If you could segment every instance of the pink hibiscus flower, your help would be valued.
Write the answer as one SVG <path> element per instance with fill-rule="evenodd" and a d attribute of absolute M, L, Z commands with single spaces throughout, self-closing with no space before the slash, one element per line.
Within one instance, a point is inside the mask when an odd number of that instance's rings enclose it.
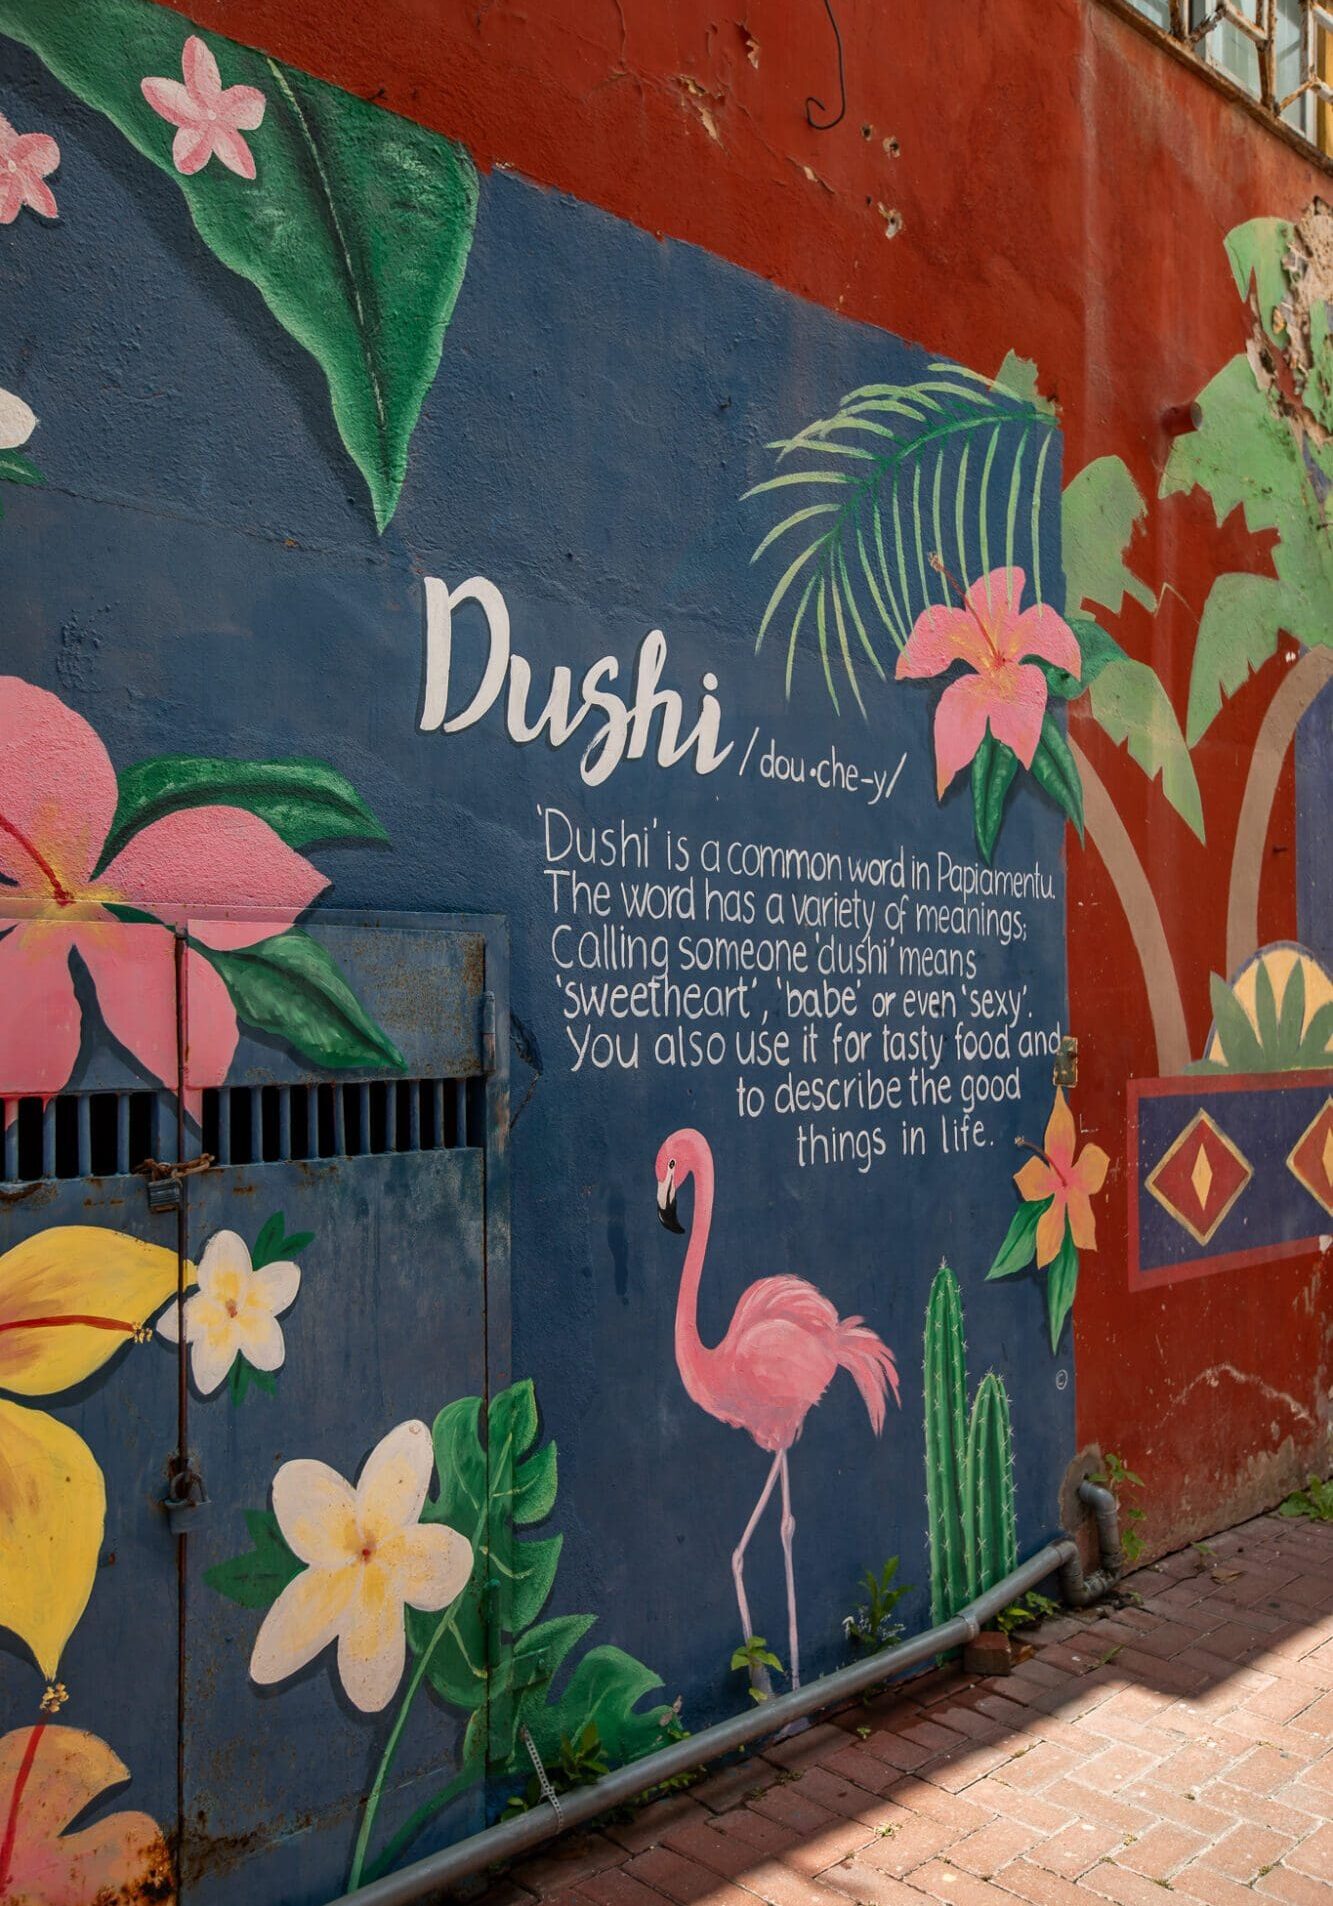
<path fill-rule="evenodd" d="M 60 164 L 60 151 L 55 138 L 43 133 L 20 134 L 4 116 L 0 114 L 0 224 L 13 223 L 24 204 L 51 220 L 57 216 L 56 199 L 44 180 Z"/>
<path fill-rule="evenodd" d="M 937 708 L 934 729 L 938 793 L 941 797 L 955 774 L 973 760 L 989 727 L 994 738 L 1010 747 L 1026 769 L 1030 768 L 1040 737 L 1047 701 L 1047 681 L 1040 668 L 1025 657 L 1039 657 L 1077 677 L 1081 677 L 1081 650 L 1070 626 L 1046 604 L 1019 611 L 1026 576 L 1021 568 L 995 568 L 965 591 L 962 608 L 934 604 L 918 617 L 896 665 L 897 680 L 936 677 L 960 660 L 971 672 L 948 684 Z"/>
<path fill-rule="evenodd" d="M 266 102 L 263 92 L 244 84 L 223 88 L 216 59 L 204 41 L 195 34 L 185 40 L 182 58 L 183 83 L 166 77 L 145 77 L 140 88 L 151 108 L 178 129 L 171 149 L 176 171 L 186 176 L 200 171 L 215 154 L 229 170 L 251 181 L 256 177 L 255 160 L 241 132 L 257 130 L 264 117 Z"/>
<path fill-rule="evenodd" d="M 222 950 L 251 946 L 289 928 L 328 882 L 256 815 L 228 805 L 203 806 L 164 815 L 132 836 L 101 872 L 95 873 L 117 809 L 117 779 L 109 755 L 91 725 L 52 694 L 16 678 L 0 678 L 0 883 L 0 909 L 20 916 L 0 940 L 0 1097 L 34 1096 L 48 1099 L 69 1081 L 81 1043 L 81 1019 L 69 958 L 76 949 L 91 977 L 107 1029 L 158 1079 L 174 1088 L 177 1076 L 173 923 L 189 921 L 192 938 Z M 193 1110 L 201 1089 L 223 1083 L 239 1038 L 235 1011 L 222 978 L 193 947 L 186 952 L 184 979 L 188 1009 L 186 1076 Z M 114 903 L 150 911 L 161 924 L 125 924 L 107 910 Z M 243 906 L 264 914 L 262 918 L 198 919 L 194 911 Z"/>

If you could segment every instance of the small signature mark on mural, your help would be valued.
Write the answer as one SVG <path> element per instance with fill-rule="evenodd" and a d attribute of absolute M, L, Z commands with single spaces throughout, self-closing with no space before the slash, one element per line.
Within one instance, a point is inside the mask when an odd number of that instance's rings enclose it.
<path fill-rule="evenodd" d="M 781 1488 L 781 1538 L 785 1565 L 792 1688 L 800 1686 L 799 1641 L 793 1559 L 794 1520 L 788 1466 L 789 1449 L 800 1436 L 808 1411 L 818 1403 L 839 1368 L 848 1371 L 861 1395 L 875 1435 L 882 1430 L 889 1390 L 898 1401 L 898 1375 L 892 1352 L 858 1315 L 841 1319 L 832 1303 L 810 1283 L 791 1275 L 759 1279 L 742 1293 L 722 1342 L 713 1348 L 703 1345 L 697 1326 L 697 1300 L 712 1222 L 715 1176 L 711 1149 L 702 1134 L 688 1127 L 674 1132 L 661 1146 L 656 1163 L 659 1219 L 668 1230 L 682 1233 L 676 1206 L 681 1188 L 693 1179 L 694 1205 L 677 1307 L 675 1341 L 677 1365 L 687 1394 L 702 1408 L 729 1426 L 744 1429 L 773 1459 L 762 1490 L 731 1561 L 744 1647 L 754 1634 L 744 1583 L 744 1554 L 776 1485 Z"/>

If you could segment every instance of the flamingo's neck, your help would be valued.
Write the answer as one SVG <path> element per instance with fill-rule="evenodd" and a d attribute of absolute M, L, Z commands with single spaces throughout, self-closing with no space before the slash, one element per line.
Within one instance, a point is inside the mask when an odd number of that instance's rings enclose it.
<path fill-rule="evenodd" d="M 675 1349 L 677 1361 L 688 1390 L 694 1393 L 691 1376 L 702 1380 L 703 1368 L 711 1352 L 701 1343 L 697 1322 L 697 1299 L 710 1230 L 714 1195 L 714 1175 L 711 1155 L 705 1150 L 696 1163 L 694 1174 L 695 1190 L 689 1241 L 679 1290 L 675 1324 Z"/>

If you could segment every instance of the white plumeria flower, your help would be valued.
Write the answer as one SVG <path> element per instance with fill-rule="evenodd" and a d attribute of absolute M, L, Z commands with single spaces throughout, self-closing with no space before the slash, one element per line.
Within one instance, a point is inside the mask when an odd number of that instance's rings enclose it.
<path fill-rule="evenodd" d="M 183 1305 L 185 1341 L 190 1345 L 192 1375 L 201 1394 L 211 1394 L 226 1380 L 239 1354 L 255 1368 L 270 1373 L 284 1362 L 285 1342 L 276 1317 L 293 1303 L 300 1284 L 300 1269 L 293 1261 L 278 1261 L 254 1271 L 248 1247 L 236 1233 L 223 1229 L 208 1241 L 198 1265 L 198 1289 Z M 169 1342 L 179 1342 L 179 1310 L 173 1302 L 158 1322 L 158 1333 Z"/>
<path fill-rule="evenodd" d="M 430 1613 L 447 1607 L 467 1584 L 473 1565 L 472 1544 L 446 1525 L 419 1523 L 433 1468 L 432 1440 L 426 1423 L 412 1419 L 389 1431 L 367 1458 L 355 1488 L 325 1463 L 309 1459 L 288 1460 L 274 1475 L 272 1506 L 284 1539 L 305 1567 L 283 1590 L 264 1619 L 254 1645 L 249 1672 L 256 1682 L 268 1686 L 297 1672 L 337 1638 L 337 1671 L 348 1697 L 363 1713 L 379 1712 L 392 1698 L 406 1666 L 405 1606 Z"/>
<path fill-rule="evenodd" d="M 18 396 L 6 390 L 0 389 L 0 450 L 17 449 L 27 442 L 39 420 L 28 404 Z"/>

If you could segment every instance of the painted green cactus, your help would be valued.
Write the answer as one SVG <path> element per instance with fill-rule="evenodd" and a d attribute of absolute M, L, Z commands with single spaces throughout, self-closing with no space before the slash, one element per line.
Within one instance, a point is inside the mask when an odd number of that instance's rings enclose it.
<path fill-rule="evenodd" d="M 1011 1421 L 1008 1397 L 1003 1381 L 993 1370 L 983 1377 L 974 1400 L 970 1418 L 965 1459 L 962 1516 L 968 1568 L 968 1600 L 976 1598 L 1017 1567 L 1017 1550 Z"/>
<path fill-rule="evenodd" d="M 932 1622 L 943 1622 L 1016 1566 L 1017 1550 L 1011 1419 L 1007 1393 L 1001 1377 L 991 1371 L 981 1380 L 969 1416 L 961 1299 L 957 1278 L 949 1266 L 942 1263 L 932 1283 L 926 1311 L 924 1362 L 924 1399 Z"/>
<path fill-rule="evenodd" d="M 926 1314 L 924 1376 L 927 1496 L 931 1550 L 931 1621 L 938 1624 L 967 1599 L 967 1567 L 962 1512 L 962 1489 L 967 1437 L 965 1413 L 966 1374 L 961 1301 L 956 1277 L 948 1267 L 942 1264 L 930 1290 Z"/>

